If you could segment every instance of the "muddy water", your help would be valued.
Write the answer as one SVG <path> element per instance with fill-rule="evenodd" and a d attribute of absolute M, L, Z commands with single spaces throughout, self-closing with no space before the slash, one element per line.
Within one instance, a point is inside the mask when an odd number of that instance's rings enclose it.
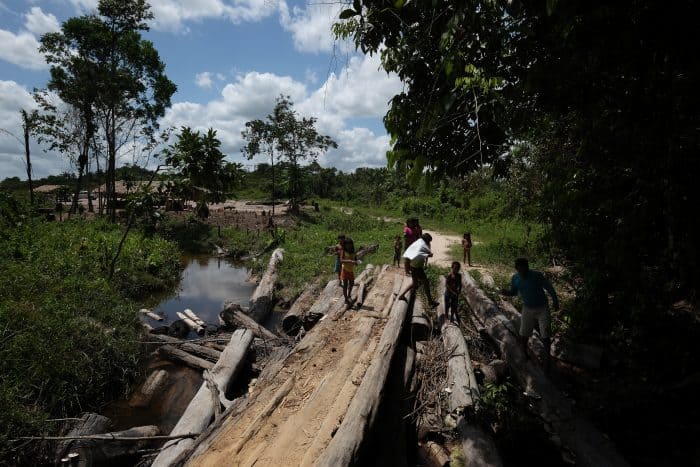
<path fill-rule="evenodd" d="M 170 324 L 178 319 L 176 312 L 189 308 L 206 322 L 214 325 L 218 325 L 218 314 L 222 310 L 224 301 L 231 300 L 246 307 L 257 284 L 249 281 L 249 271 L 243 264 L 230 261 L 224 258 L 197 255 L 183 257 L 183 270 L 179 287 L 170 293 L 162 296 L 151 297 L 151 309 L 166 318 L 162 323 L 148 319 L 150 324 L 155 327 Z M 168 371 L 166 381 L 148 406 L 143 407 L 137 404 L 140 388 L 143 381 L 135 386 L 132 398 L 115 401 L 105 407 L 103 413 L 112 419 L 113 429 L 123 429 L 140 425 L 157 425 L 165 435 L 169 433 L 202 383 L 201 373 L 193 369 L 163 361 L 154 357 L 147 362 L 143 371 L 144 379 L 151 373 L 160 369 Z M 199 337 L 191 332 L 189 338 Z"/>
<path fill-rule="evenodd" d="M 218 325 L 218 314 L 222 310 L 224 301 L 231 300 L 244 306 L 248 306 L 249 300 L 256 287 L 255 283 L 249 281 L 249 270 L 240 263 L 236 263 L 223 258 L 207 256 L 187 256 L 183 258 L 184 269 L 182 273 L 180 285 L 176 291 L 168 296 L 160 297 L 160 303 L 154 307 L 154 311 L 165 316 L 164 323 L 151 323 L 152 325 L 169 324 L 178 319 L 176 312 L 181 312 L 187 308 L 191 309 L 204 321 L 213 325 Z M 196 337 L 195 333 L 189 333 L 191 338 Z"/>

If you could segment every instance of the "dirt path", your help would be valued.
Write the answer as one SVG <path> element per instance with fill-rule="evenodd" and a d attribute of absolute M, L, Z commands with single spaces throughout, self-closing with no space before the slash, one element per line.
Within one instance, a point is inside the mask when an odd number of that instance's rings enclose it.
<path fill-rule="evenodd" d="M 452 262 L 456 260 L 461 262 L 461 257 L 454 256 L 450 251 L 453 246 L 460 244 L 461 238 L 457 235 L 444 234 L 434 231 L 429 231 L 429 232 L 433 239 L 431 243 L 431 249 L 434 255 L 430 260 L 430 263 L 437 266 L 449 268 Z"/>

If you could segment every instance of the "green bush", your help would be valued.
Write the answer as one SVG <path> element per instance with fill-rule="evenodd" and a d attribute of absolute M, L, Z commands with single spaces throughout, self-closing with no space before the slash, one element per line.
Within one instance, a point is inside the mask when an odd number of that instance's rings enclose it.
<path fill-rule="evenodd" d="M 129 298 L 173 283 L 178 274 L 179 255 L 174 245 L 159 238 L 145 238 L 135 231 L 127 238 L 112 284 L 107 281 L 108 262 L 121 236 L 121 227 L 98 221 L 71 220 L 59 223 L 31 221 L 15 227 L 3 229 L 0 239 L 0 360 L 0 399 L 3 409 L 0 413 L 0 458 L 10 458 L 8 439 L 43 430 L 43 419 L 71 416 L 80 411 L 98 409 L 100 405 L 124 392 L 138 371 L 140 330 L 136 310 L 139 306 Z"/>

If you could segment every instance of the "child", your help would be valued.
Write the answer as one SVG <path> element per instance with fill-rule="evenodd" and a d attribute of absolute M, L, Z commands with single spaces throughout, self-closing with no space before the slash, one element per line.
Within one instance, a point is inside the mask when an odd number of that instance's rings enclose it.
<path fill-rule="evenodd" d="M 342 287 L 342 281 L 340 276 L 341 270 L 341 259 L 343 248 L 343 244 L 345 240 L 345 235 L 340 234 L 337 238 L 338 242 L 335 247 L 335 252 L 336 258 L 335 260 L 334 271 L 338 276 L 338 285 Z"/>
<path fill-rule="evenodd" d="M 401 266 L 400 265 L 401 259 L 401 254 L 402 246 L 401 237 L 402 236 L 398 235 L 395 237 L 394 244 L 394 255 L 392 265 L 394 265 L 397 267 Z"/>
<path fill-rule="evenodd" d="M 463 236 L 462 242 L 463 250 L 463 262 L 469 266 L 472 267 L 471 260 L 470 252 L 472 245 L 471 234 L 467 231 Z"/>
<path fill-rule="evenodd" d="M 344 242 L 340 260 L 342 264 L 340 276 L 342 282 L 343 292 L 346 304 L 351 305 L 350 297 L 354 285 L 354 267 L 358 262 L 352 239 L 346 238 Z"/>
<path fill-rule="evenodd" d="M 444 295 L 446 315 L 450 321 L 457 323 L 458 321 L 458 301 L 462 286 L 461 275 L 459 272 L 460 268 L 460 264 L 457 260 L 451 263 L 451 271 L 446 277 L 446 290 Z"/>
<path fill-rule="evenodd" d="M 403 257 L 409 261 L 411 269 L 412 279 L 411 283 L 403 287 L 397 298 L 399 300 L 406 300 L 405 296 L 410 290 L 419 286 L 422 284 L 430 306 L 431 308 L 435 308 L 439 303 L 434 301 L 431 294 L 429 282 L 425 272 L 428 257 L 432 257 L 433 253 L 430 249 L 430 244 L 432 237 L 429 233 L 424 233 L 421 238 L 415 241 L 404 253 Z"/>
<path fill-rule="evenodd" d="M 404 242 L 404 251 L 408 249 L 411 244 L 417 239 L 417 237 L 413 229 L 414 225 L 412 218 L 408 218 L 406 222 L 405 226 L 403 230 Z M 411 274 L 410 260 L 406 258 L 405 259 L 404 263 L 406 276 Z"/>

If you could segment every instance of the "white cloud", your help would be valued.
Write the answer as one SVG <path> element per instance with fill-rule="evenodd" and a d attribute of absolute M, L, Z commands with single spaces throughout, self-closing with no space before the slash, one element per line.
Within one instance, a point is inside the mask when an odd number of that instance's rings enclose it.
<path fill-rule="evenodd" d="M 197 73 L 195 77 L 195 82 L 198 87 L 210 89 L 213 86 L 212 75 L 210 72 L 203 72 L 201 73 Z"/>
<path fill-rule="evenodd" d="M 334 41 L 331 30 L 333 23 L 337 21 L 343 5 L 333 2 L 315 4 L 311 3 L 302 8 L 295 6 L 290 9 L 286 2 L 282 0 L 279 7 L 280 15 L 280 22 L 284 29 L 292 33 L 295 48 L 299 51 L 315 53 L 332 51 L 334 45 Z"/>
<path fill-rule="evenodd" d="M 184 32 L 188 30 L 184 23 L 191 21 L 198 21 L 209 18 L 224 18 L 235 24 L 258 21 L 263 18 L 268 16 L 276 11 L 275 3 L 267 0 L 238 0 L 234 1 L 214 0 L 152 0 L 151 5 L 155 18 L 152 25 L 154 29 L 163 31 Z"/>
<path fill-rule="evenodd" d="M 239 75 L 224 87 L 219 97 L 205 104 L 187 102 L 177 103 L 167 112 L 162 124 L 176 127 L 187 126 L 202 130 L 212 127 L 217 130 L 225 151 L 232 160 L 242 161 L 240 150 L 243 143 L 241 133 L 247 121 L 259 118 L 264 119 L 272 110 L 279 94 L 289 95 L 299 115 L 316 117 L 319 132 L 330 135 L 341 146 L 336 150 L 332 150 L 318 160 L 323 165 L 337 167 L 344 170 L 352 170 L 359 166 L 385 166 L 385 154 L 389 146 L 389 137 L 369 128 L 350 124 L 348 119 L 357 118 L 377 119 L 385 114 L 388 108 L 388 100 L 402 88 L 398 79 L 376 69 L 379 63 L 377 57 L 356 57 L 348 62 L 347 67 L 337 75 L 332 74 L 322 86 L 310 89 L 311 84 L 306 84 L 288 77 L 265 73 L 251 72 Z"/>
<path fill-rule="evenodd" d="M 25 28 L 30 32 L 37 36 L 50 32 L 55 32 L 60 31 L 60 25 L 56 17 L 52 14 L 47 14 L 42 11 L 40 7 L 32 7 L 29 12 L 25 13 Z"/>
<path fill-rule="evenodd" d="M 39 43 L 33 34 L 26 32 L 21 32 L 16 34 L 6 30 L 0 29 L 0 59 L 1 59 L 23 68 L 37 70 L 47 68 L 47 66 L 42 55 L 38 52 Z"/>

